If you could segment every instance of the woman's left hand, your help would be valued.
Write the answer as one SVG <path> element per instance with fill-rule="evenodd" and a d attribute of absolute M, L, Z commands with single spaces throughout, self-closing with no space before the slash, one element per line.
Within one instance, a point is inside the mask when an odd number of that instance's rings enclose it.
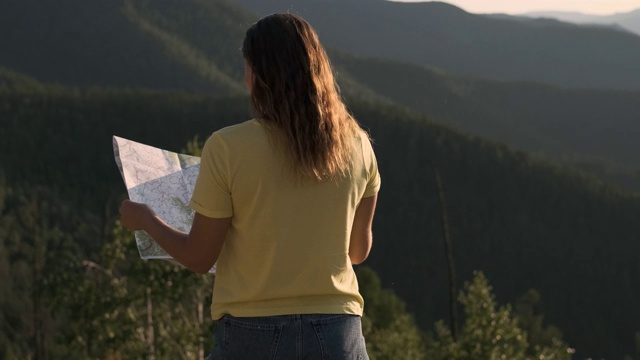
<path fill-rule="evenodd" d="M 128 200 L 123 201 L 119 210 L 121 216 L 120 221 L 123 226 L 129 230 L 133 231 L 142 230 L 147 226 L 155 215 L 155 213 L 145 204 L 135 202 Z"/>

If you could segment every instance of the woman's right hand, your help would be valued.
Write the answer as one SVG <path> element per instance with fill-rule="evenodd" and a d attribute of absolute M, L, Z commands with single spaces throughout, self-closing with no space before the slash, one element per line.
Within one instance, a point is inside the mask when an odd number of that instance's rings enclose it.
<path fill-rule="evenodd" d="M 134 231 L 145 230 L 155 214 L 146 204 L 139 203 L 128 200 L 124 200 L 121 205 L 119 210 L 120 214 L 120 221 L 123 226 L 129 230 Z"/>

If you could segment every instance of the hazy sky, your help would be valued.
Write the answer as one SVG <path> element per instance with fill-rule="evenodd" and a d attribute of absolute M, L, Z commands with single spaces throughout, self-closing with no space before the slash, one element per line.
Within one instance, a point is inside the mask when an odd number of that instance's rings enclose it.
<path fill-rule="evenodd" d="M 618 12 L 626 12 L 640 8 L 640 0 L 447 0 L 443 1 L 457 6 L 471 13 L 502 13 L 515 14 L 536 11 L 567 11 L 606 15 Z M 423 0 L 395 0 L 408 2 L 425 1 Z"/>

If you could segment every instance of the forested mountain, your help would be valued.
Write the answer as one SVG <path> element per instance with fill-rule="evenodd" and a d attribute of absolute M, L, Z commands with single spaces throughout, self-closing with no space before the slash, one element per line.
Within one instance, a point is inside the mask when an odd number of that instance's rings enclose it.
<path fill-rule="evenodd" d="M 327 45 L 356 54 L 438 67 L 458 73 L 472 74 L 504 80 L 527 80 L 567 86 L 632 89 L 640 89 L 640 37 L 609 29 L 587 28 L 545 20 L 525 22 L 470 14 L 445 3 L 399 3 L 382 0 L 306 0 L 302 1 L 280 0 L 261 1 L 239 0 L 235 2 L 261 14 L 289 10 L 301 13 L 312 22 Z M 187 2 L 178 6 L 168 2 L 150 2 L 139 0 L 119 0 L 99 3 L 62 0 L 54 3 L 40 0 L 6 0 L 0 15 L 0 44 L 4 50 L 0 55 L 0 64 L 33 76 L 42 81 L 77 85 L 142 86 L 161 88 L 189 88 L 212 91 L 238 87 L 230 80 L 242 70 L 232 58 L 237 52 L 243 31 L 257 16 L 233 7 L 226 1 Z"/>
<path fill-rule="evenodd" d="M 414 111 L 455 126 L 467 132 L 506 143 L 514 147 L 537 153 L 544 153 L 558 157 L 600 158 L 607 159 L 614 164 L 640 169 L 640 144 L 632 134 L 640 133 L 640 91 L 612 91 L 562 88 L 543 84 L 516 82 L 501 82 L 471 77 L 456 76 L 415 65 L 369 58 L 363 58 L 336 51 L 332 53 L 337 69 L 350 80 L 370 89 L 383 98 L 405 106 Z M 639 190 L 640 184 L 637 180 L 632 183 L 620 181 L 622 185 Z"/>
<path fill-rule="evenodd" d="M 239 36 L 254 17 L 216 1 L 200 4 L 195 10 L 186 3 L 171 8 L 170 3 L 123 0 L 90 2 L 70 0 L 51 1 L 31 0 L 3 0 L 0 19 L 0 65 L 30 75 L 41 81 L 82 86 L 133 87 L 145 87 L 163 89 L 179 89 L 223 93 L 244 91 L 239 80 L 242 66 L 232 55 L 237 55 Z M 203 54 L 201 49 L 196 48 L 199 32 L 207 33 L 207 43 L 216 47 L 216 54 Z M 193 34 L 186 42 L 175 28 L 164 28 L 160 25 L 169 21 L 185 25 L 179 29 Z M 193 16 L 199 16 L 201 21 L 191 22 Z M 192 23 L 205 29 L 187 27 Z M 168 19 L 165 11 L 173 11 Z M 175 17 L 181 10 L 184 16 Z"/>
<path fill-rule="evenodd" d="M 619 26 L 637 34 L 640 36 L 640 7 L 637 10 L 626 12 L 617 13 L 609 15 L 595 15 L 573 12 L 555 12 L 551 11 L 543 12 L 533 12 L 522 14 L 522 16 L 533 18 L 550 18 L 572 23 L 589 25 L 590 24 L 595 24 L 609 26 Z"/>
<path fill-rule="evenodd" d="M 640 331 L 640 199 L 512 148 L 466 134 L 442 123 L 489 129 L 496 135 L 514 129 L 536 147 L 534 139 L 547 141 L 561 152 L 586 151 L 590 136 L 612 132 L 611 143 L 598 149 L 611 152 L 599 156 L 619 156 L 616 161 L 634 163 L 633 135 L 637 125 L 637 91 L 578 91 L 528 83 L 505 83 L 460 77 L 412 65 L 358 57 L 336 49 L 332 53 L 350 108 L 374 138 L 384 185 L 375 219 L 375 247 L 368 262 L 405 301 L 426 331 L 434 321 L 447 316 L 446 266 L 434 169 L 442 176 L 459 284 L 482 269 L 495 286 L 498 300 L 512 302 L 532 287 L 540 291 L 547 320 L 564 332 L 578 359 L 589 356 L 616 359 L 632 353 L 635 333 Z M 125 195 L 113 158 L 111 136 L 116 135 L 179 152 L 197 134 L 202 141 L 213 130 L 249 118 L 248 98 L 239 90 L 241 65 L 238 48 L 245 28 L 255 17 L 228 1 L 183 0 L 156 2 L 139 0 L 103 3 L 62 1 L 57 7 L 46 2 L 35 12 L 47 29 L 13 48 L 17 34 L 0 32 L 2 42 L 18 53 L 0 53 L 0 255 L 5 256 L 0 274 L 5 281 L 16 268 L 27 277 L 30 273 L 22 258 L 30 259 L 28 252 L 7 260 L 7 249 L 27 248 L 29 223 L 13 225 L 13 219 L 36 210 L 46 216 L 38 229 L 50 229 L 62 245 L 50 247 L 54 260 L 58 250 L 96 256 L 97 246 L 114 240 L 111 231 L 117 202 Z M 68 53 L 51 53 L 47 70 L 44 49 L 38 46 L 43 35 L 51 52 L 57 46 L 48 42 L 70 38 Z M 156 51 L 149 60 L 166 68 L 134 67 L 144 56 L 127 50 Z M 39 7 L 40 1 L 10 1 L 7 4 L 28 18 L 31 16 L 23 4 Z M 82 53 L 82 46 L 103 35 L 105 40 L 101 48 Z M 80 13 L 76 35 L 71 21 L 59 21 L 61 16 Z M 0 12 L 0 28 L 6 19 L 30 34 L 27 26 Z M 4 311 L 21 308 L 13 300 L 0 299 Z M 145 86 L 159 89 L 182 89 L 201 93 L 130 89 Z M 35 80 L 47 80 L 81 87 L 44 85 Z M 186 74 L 163 72 L 174 65 Z M 573 127 L 577 138 L 563 138 Z M 25 194 L 24 202 L 6 194 Z M 104 34 L 91 24 L 103 24 Z M 107 27 L 109 19 L 120 27 Z M 112 88 L 85 87 L 86 85 L 108 86 Z M 127 56 L 142 56 L 129 62 Z"/>
<path fill-rule="evenodd" d="M 6 18 L 0 24 L 6 31 L 0 33 L 0 41 L 8 51 L 0 52 L 0 65 L 29 74 L 37 79 L 81 86 L 85 85 L 168 88 L 217 93 L 226 91 L 241 92 L 241 63 L 239 49 L 245 27 L 256 18 L 226 1 L 192 2 L 147 2 L 130 0 L 97 4 L 64 0 L 58 3 L 25 0 L 8 2 L 11 11 L 0 14 Z M 640 92 L 568 89 L 527 82 L 502 82 L 449 74 L 423 66 L 356 56 L 336 49 L 330 53 L 339 73 L 339 79 L 345 93 L 369 97 L 373 100 L 394 102 L 474 134 L 503 142 L 520 149 L 566 158 L 579 158 L 583 164 L 597 158 L 612 162 L 607 174 L 592 166 L 582 168 L 628 189 L 640 190 L 640 180 L 619 167 L 629 167 L 635 173 L 640 166 L 636 155 L 639 144 L 631 134 L 637 131 Z M 73 19 L 71 14 L 84 14 Z M 72 51 L 56 51 L 57 47 Z"/>
<path fill-rule="evenodd" d="M 445 317 L 447 304 L 446 271 L 434 170 L 438 171 L 443 179 L 453 237 L 456 268 L 461 280 L 469 279 L 473 270 L 482 269 L 497 287 L 499 300 L 512 301 L 530 288 L 537 288 L 543 297 L 548 321 L 557 325 L 565 332 L 567 341 L 584 355 L 617 355 L 631 348 L 640 318 L 636 304 L 640 301 L 640 292 L 637 286 L 640 222 L 640 198 L 627 196 L 501 145 L 466 136 L 394 107 L 376 105 L 354 98 L 348 101 L 350 107 L 373 136 L 384 184 L 374 229 L 376 236 L 374 250 L 368 262 L 406 302 L 425 330 L 435 320 Z M 178 151 L 196 133 L 203 139 L 214 129 L 248 118 L 248 99 L 140 91 L 66 89 L 56 87 L 37 91 L 2 91 L 0 108 L 1 128 L 0 163 L 10 186 L 33 188 L 44 187 L 59 194 L 67 206 L 107 222 L 113 220 L 113 207 L 124 191 L 113 161 L 110 136 L 114 134 Z M 78 239 L 81 247 L 97 245 Z M 609 329 L 619 330 L 614 336 Z"/>
<path fill-rule="evenodd" d="M 470 14 L 457 7 L 441 2 L 404 3 L 381 0 L 234 0 L 239 4 L 251 9 L 261 15 L 270 13 L 291 11 L 302 15 L 309 19 L 319 32 L 321 39 L 329 45 L 355 54 L 431 66 L 461 74 L 471 74 L 499 80 L 523 80 L 540 82 L 562 86 L 616 89 L 640 89 L 640 37 L 631 33 L 604 27 L 586 27 L 542 19 L 538 21 L 522 21 L 518 19 L 497 19 L 490 16 Z"/>

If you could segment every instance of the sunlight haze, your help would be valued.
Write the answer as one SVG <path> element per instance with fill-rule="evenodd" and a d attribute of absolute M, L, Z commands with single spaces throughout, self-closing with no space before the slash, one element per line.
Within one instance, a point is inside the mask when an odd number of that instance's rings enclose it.
<path fill-rule="evenodd" d="M 451 0 L 446 2 L 459 7 L 470 13 L 496 13 L 519 14 L 530 12 L 547 11 L 579 12 L 587 14 L 608 15 L 616 13 L 633 11 L 640 8 L 640 2 L 637 0 L 592 0 L 588 1 L 574 0 L 481 0 Z M 419 0 L 396 0 L 406 2 L 422 2 Z"/>

